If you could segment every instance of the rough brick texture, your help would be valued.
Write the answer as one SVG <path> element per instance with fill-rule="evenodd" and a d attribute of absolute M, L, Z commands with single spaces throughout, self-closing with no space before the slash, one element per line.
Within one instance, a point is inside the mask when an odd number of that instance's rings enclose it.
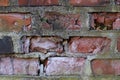
<path fill-rule="evenodd" d="M 105 59 L 107 60 L 93 60 L 92 63 L 92 68 L 94 75 L 120 75 L 120 60 L 109 60 Z"/>
<path fill-rule="evenodd" d="M 110 44 L 110 39 L 106 38 L 91 38 L 87 37 L 89 38 L 85 37 L 81 38 L 83 37 L 79 38 L 81 37 L 75 37 L 71 38 L 71 39 L 69 43 L 69 52 L 74 53 L 93 53 L 94 54 L 100 52 L 109 50 Z"/>
<path fill-rule="evenodd" d="M 4 75 L 2 74 L 7 75 L 16 75 L 21 74 L 24 75 L 22 74 L 27 75 L 38 75 L 39 65 L 38 59 L 31 59 L 17 58 L 3 57 L 4 58 L 0 58 L 0 74 Z"/>
<path fill-rule="evenodd" d="M 1 40 L 0 38 L 0 53 L 2 54 L 9 53 L 13 53 L 13 43 L 12 38 L 8 36 L 4 36 Z"/>
<path fill-rule="evenodd" d="M 0 6 L 8 6 L 9 4 L 9 0 L 0 0 Z"/>
<path fill-rule="evenodd" d="M 109 0 L 70 0 L 70 4 L 74 5 L 75 6 L 104 6 L 110 2 Z"/>
<path fill-rule="evenodd" d="M 79 14 L 64 14 L 57 12 L 46 12 L 44 17 L 41 19 L 42 23 L 42 27 L 46 29 L 61 30 L 80 30 L 81 29 L 81 25 L 80 16 Z"/>
<path fill-rule="evenodd" d="M 53 58 L 49 58 L 45 66 L 46 67 L 45 70 L 46 74 L 49 75 L 63 75 L 78 74 L 82 74 L 82 70 L 84 70 L 83 67 L 84 69 L 85 59 L 83 58 L 74 58 L 60 57 L 55 57 Z"/>
<path fill-rule="evenodd" d="M 18 32 L 23 30 L 21 29 L 28 31 L 26 30 L 30 30 L 31 26 L 30 23 L 31 25 L 31 19 L 29 16 L 28 18 L 26 14 L 16 13 L 2 13 L 4 14 L 0 14 L 0 31 L 7 31 L 11 32 L 9 31 Z"/>
<path fill-rule="evenodd" d="M 49 51 L 54 51 L 60 53 L 63 51 L 63 48 L 61 44 L 62 39 L 58 37 L 36 37 L 38 36 L 34 37 L 35 36 L 31 37 L 27 37 L 23 38 L 24 40 L 23 49 L 25 53 L 34 52 L 38 52 L 47 53 Z"/>
<path fill-rule="evenodd" d="M 120 4 L 120 0 L 116 0 L 116 4 Z"/>
<path fill-rule="evenodd" d="M 120 13 L 93 13 L 91 19 L 91 25 L 92 29 L 99 30 L 111 30 L 115 29 L 113 30 L 120 29 L 120 25 L 119 27 L 120 22 L 119 17 L 120 17 Z"/>
<path fill-rule="evenodd" d="M 17 0 L 19 1 L 19 5 L 22 6 L 38 6 L 43 5 L 41 6 L 46 5 L 58 5 L 58 0 Z"/>

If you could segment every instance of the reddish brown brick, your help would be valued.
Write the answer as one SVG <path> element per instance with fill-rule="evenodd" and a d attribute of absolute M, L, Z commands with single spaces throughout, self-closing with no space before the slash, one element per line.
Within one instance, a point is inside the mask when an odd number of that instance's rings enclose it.
<path fill-rule="evenodd" d="M 0 0 L 0 6 L 8 6 L 9 4 L 9 0 Z"/>
<path fill-rule="evenodd" d="M 119 16 L 120 18 L 120 13 L 93 13 L 91 19 L 91 28 L 97 30 L 107 30 L 120 29 L 120 27 L 118 26 L 120 23 Z"/>
<path fill-rule="evenodd" d="M 107 38 L 101 38 L 103 37 L 97 38 L 90 37 L 92 38 L 88 37 L 84 37 L 82 38 L 78 37 L 75 37 L 71 38 L 71 39 L 69 43 L 69 52 L 72 53 L 94 53 L 92 54 L 105 51 L 109 50 L 111 40 Z"/>
<path fill-rule="evenodd" d="M 60 53 L 63 51 L 63 48 L 61 44 L 62 39 L 58 37 L 39 37 L 35 36 L 37 37 L 26 37 L 24 40 L 23 48 L 25 53 L 34 52 L 41 52 L 45 53 L 49 51 L 54 51 Z"/>
<path fill-rule="evenodd" d="M 108 59 L 104 60 L 93 60 L 92 63 L 92 70 L 94 75 L 120 75 L 120 60 L 111 60 Z"/>
<path fill-rule="evenodd" d="M 0 74 L 5 75 L 12 75 L 13 73 L 13 65 L 11 64 L 12 62 L 11 58 L 7 57 L 3 57 L 5 58 L 0 58 Z"/>
<path fill-rule="evenodd" d="M 75 6 L 103 6 L 111 2 L 108 0 L 70 0 L 70 4 L 74 5 Z"/>
<path fill-rule="evenodd" d="M 22 30 L 23 29 L 27 31 L 28 30 L 30 30 L 31 26 L 31 18 L 29 17 L 26 18 L 26 14 L 12 13 L 7 13 L 9 14 L 5 13 L 7 14 L 0 14 L 0 31 L 9 31 L 18 32 Z"/>
<path fill-rule="evenodd" d="M 46 12 L 44 18 L 40 21 L 42 21 L 42 25 L 44 29 L 49 29 L 58 30 L 62 30 L 60 29 L 65 30 L 80 30 L 81 29 L 81 25 L 80 16 L 79 14 L 63 14 L 56 12 Z"/>
<path fill-rule="evenodd" d="M 38 59 L 28 59 L 18 58 L 14 58 L 13 63 L 14 67 L 13 65 L 14 70 L 14 74 L 21 74 L 34 75 L 38 75 L 39 65 Z"/>
<path fill-rule="evenodd" d="M 58 3 L 59 5 L 58 0 L 18 0 L 20 6 L 25 6 L 23 5 L 28 6 L 34 6 L 47 5 L 58 5 Z"/>
<path fill-rule="evenodd" d="M 83 68 L 84 68 L 85 60 L 84 58 L 75 58 L 61 57 L 55 57 L 53 58 L 49 58 L 46 65 L 44 66 L 46 67 L 45 71 L 47 75 L 63 75 L 78 74 L 82 74 Z"/>

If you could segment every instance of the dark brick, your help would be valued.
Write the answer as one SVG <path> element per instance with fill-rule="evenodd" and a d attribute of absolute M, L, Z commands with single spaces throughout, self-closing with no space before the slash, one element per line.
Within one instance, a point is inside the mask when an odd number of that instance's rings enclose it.
<path fill-rule="evenodd" d="M 0 40 L 0 53 L 13 53 L 13 45 L 12 38 L 7 36 L 6 36 L 1 39 Z"/>

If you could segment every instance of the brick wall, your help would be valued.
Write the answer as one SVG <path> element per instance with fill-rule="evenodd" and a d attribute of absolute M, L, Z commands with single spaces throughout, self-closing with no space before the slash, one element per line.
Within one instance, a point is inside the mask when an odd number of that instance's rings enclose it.
<path fill-rule="evenodd" d="M 0 0 L 0 80 L 119 80 L 120 76 L 120 30 L 120 0 Z"/>

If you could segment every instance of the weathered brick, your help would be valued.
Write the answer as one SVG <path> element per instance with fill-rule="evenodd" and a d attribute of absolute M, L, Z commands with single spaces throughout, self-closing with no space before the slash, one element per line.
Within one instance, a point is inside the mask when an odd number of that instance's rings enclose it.
<path fill-rule="evenodd" d="M 7 36 L 5 36 L 1 39 L 0 40 L 0 52 L 1 54 L 5 53 L 3 54 L 8 53 L 13 53 L 13 45 L 14 47 L 13 43 L 12 38 Z"/>
<path fill-rule="evenodd" d="M 15 58 L 13 61 L 13 63 L 14 67 L 13 65 L 14 70 L 14 74 L 21 74 L 34 75 L 38 75 L 39 65 L 39 63 L 38 59 L 25 59 L 19 58 Z"/>
<path fill-rule="evenodd" d="M 25 31 L 30 30 L 31 26 L 31 18 L 26 15 L 28 14 L 14 13 L 3 13 L 5 14 L 0 14 L 0 31 L 9 31 L 18 32 L 22 30 L 23 28 Z"/>
<path fill-rule="evenodd" d="M 27 75 L 38 75 L 39 66 L 39 62 L 38 59 L 30 59 L 32 58 L 28 59 L 22 58 L 17 58 L 3 57 L 4 58 L 0 58 L 0 74 L 5 75 L 16 75 L 20 74 L 24 75 L 22 74 Z"/>
<path fill-rule="evenodd" d="M 13 65 L 11 64 L 12 62 L 11 58 L 7 57 L 3 57 L 5 58 L 0 58 L 0 74 L 3 75 L 12 75 L 13 73 Z"/>
<path fill-rule="evenodd" d="M 63 47 L 61 43 L 62 39 L 58 37 L 39 37 L 35 36 L 37 37 L 34 36 L 33 37 L 29 37 L 23 38 L 24 40 L 23 49 L 25 53 L 34 52 L 41 52 L 45 53 L 49 51 L 54 51 L 60 53 L 63 51 Z"/>
<path fill-rule="evenodd" d="M 96 59 L 98 60 L 93 60 L 92 63 L 92 70 L 94 75 L 120 75 L 120 60 L 116 60 L 114 59 L 110 60 L 108 59 L 102 60 Z"/>
<path fill-rule="evenodd" d="M 69 75 L 74 74 L 74 75 L 78 74 L 82 74 L 83 68 L 84 68 L 85 60 L 84 58 L 75 58 L 61 57 L 55 57 L 53 58 L 48 58 L 48 60 L 46 64 L 45 65 L 46 68 L 45 69 L 46 75 Z"/>
<path fill-rule="evenodd" d="M 119 16 L 120 18 L 120 13 L 93 13 L 91 19 L 91 29 L 100 30 L 107 30 L 120 29 L 119 25 L 120 23 Z"/>
<path fill-rule="evenodd" d="M 44 17 L 41 19 L 42 23 L 42 27 L 45 29 L 61 30 L 80 30 L 81 29 L 81 25 L 80 16 L 79 14 L 64 14 L 57 12 L 46 12 Z"/>
<path fill-rule="evenodd" d="M 68 1 L 71 2 L 69 3 L 75 6 L 104 6 L 109 3 L 111 2 L 108 0 L 72 0 Z"/>
<path fill-rule="evenodd" d="M 17 0 L 19 1 L 19 5 L 22 6 L 40 6 L 43 5 L 41 6 L 46 5 L 58 5 L 58 3 L 59 5 L 58 0 Z"/>
<path fill-rule="evenodd" d="M 120 0 L 115 0 L 116 2 L 116 4 L 120 4 Z"/>
<path fill-rule="evenodd" d="M 0 6 L 8 6 L 9 4 L 9 0 L 0 0 Z"/>
<path fill-rule="evenodd" d="M 111 40 L 107 38 L 101 37 L 75 37 L 71 38 L 71 40 L 69 42 L 69 52 L 72 53 L 93 53 L 93 54 L 105 51 L 108 51 L 109 49 Z"/>

